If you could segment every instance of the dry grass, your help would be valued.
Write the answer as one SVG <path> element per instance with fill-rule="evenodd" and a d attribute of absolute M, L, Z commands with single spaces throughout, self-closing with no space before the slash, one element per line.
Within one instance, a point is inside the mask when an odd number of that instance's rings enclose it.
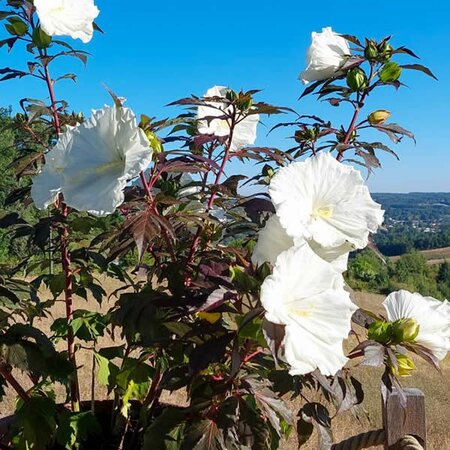
<path fill-rule="evenodd" d="M 450 357 L 443 364 L 442 374 L 437 372 L 421 360 L 416 361 L 418 369 L 413 378 L 405 380 L 404 385 L 417 387 L 425 393 L 426 397 L 428 441 L 428 449 L 450 450 L 450 431 L 447 426 L 447 413 L 450 403 Z M 358 422 L 349 412 L 340 415 L 333 420 L 333 429 L 335 441 L 337 442 L 356 434 L 381 427 L 380 370 L 371 368 L 356 367 L 355 375 L 363 384 L 366 395 L 363 405 L 369 417 Z M 92 359 L 88 352 L 81 350 L 77 353 L 77 362 L 80 367 L 80 383 L 82 399 L 89 400 L 91 395 L 91 379 Z M 355 302 L 362 307 L 376 311 L 380 310 L 383 297 L 378 295 L 365 293 L 354 293 Z M 101 309 L 94 299 L 88 302 L 81 299 L 76 299 L 76 308 L 105 311 L 111 307 L 111 303 L 104 304 Z M 8 391 L 7 399 L 2 404 L 1 417 L 10 414 L 13 410 L 15 398 L 14 392 Z M 288 441 L 282 444 L 282 450 L 292 450 L 297 449 L 296 437 L 292 435 Z M 181 403 L 185 401 L 185 396 L 181 393 L 176 393 L 169 396 L 167 392 L 164 400 Z M 102 284 L 106 291 L 111 292 L 119 285 L 114 281 L 103 277 Z M 64 303 L 58 303 L 53 309 L 52 314 L 54 319 L 64 316 Z M 44 332 L 48 332 L 53 319 L 44 319 L 40 321 L 39 326 Z M 101 343 L 107 346 L 120 344 L 121 340 L 108 337 Z M 294 412 L 298 411 L 302 405 L 299 399 L 289 402 Z M 97 397 L 106 398 L 106 391 L 100 386 L 96 386 Z M 309 450 L 316 449 L 316 442 L 314 437 L 304 448 Z M 57 392 L 60 402 L 64 399 L 64 388 L 58 387 Z M 24 386 L 29 386 L 28 380 L 19 374 L 18 377 Z"/>
<path fill-rule="evenodd" d="M 426 258 L 428 264 L 432 265 L 437 264 L 441 264 L 447 261 L 450 261 L 450 247 L 444 247 L 436 249 L 428 250 L 424 250 L 419 252 Z M 397 261 L 401 256 L 394 256 L 389 258 L 393 262 Z"/>

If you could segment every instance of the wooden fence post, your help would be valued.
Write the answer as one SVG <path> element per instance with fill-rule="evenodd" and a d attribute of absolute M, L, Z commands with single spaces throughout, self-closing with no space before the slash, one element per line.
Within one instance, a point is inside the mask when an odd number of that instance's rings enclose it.
<path fill-rule="evenodd" d="M 383 385 L 382 390 L 382 405 L 383 425 L 385 432 L 386 439 L 385 444 L 385 449 L 393 449 L 395 444 L 406 435 L 411 435 L 417 438 L 426 450 L 426 426 L 425 403 L 425 396 L 419 389 L 411 388 L 405 388 L 404 391 L 407 401 L 407 405 L 406 410 L 402 408 L 398 391 L 394 388 L 390 393 Z"/>

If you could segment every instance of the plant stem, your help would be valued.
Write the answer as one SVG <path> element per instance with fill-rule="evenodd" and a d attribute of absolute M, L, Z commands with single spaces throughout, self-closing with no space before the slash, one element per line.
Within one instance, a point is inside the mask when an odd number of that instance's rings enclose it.
<path fill-rule="evenodd" d="M 0 363 L 0 374 L 10 385 L 16 392 L 23 401 L 26 401 L 30 399 L 30 397 L 26 391 L 25 391 L 12 374 L 3 360 Z"/>
<path fill-rule="evenodd" d="M 143 403 L 144 406 L 149 406 L 151 407 L 157 398 L 160 391 L 160 384 L 163 376 L 159 363 L 157 362 L 156 364 L 155 373 L 153 377 L 151 386 L 149 391 Z"/>
<path fill-rule="evenodd" d="M 235 115 L 234 113 L 232 120 L 230 128 L 230 134 L 226 145 L 225 152 L 221 165 L 215 179 L 214 183 L 214 187 L 215 187 L 219 184 L 225 168 L 226 164 L 230 158 L 231 148 L 235 123 Z M 196 252 L 200 241 L 201 234 L 203 230 L 203 226 L 201 224 L 197 229 L 197 231 L 192 242 L 190 250 L 187 258 L 186 267 L 186 271 L 194 258 Z M 217 192 L 214 188 L 208 201 L 206 212 L 207 214 L 212 209 Z"/>
<path fill-rule="evenodd" d="M 150 188 L 145 175 L 144 171 L 140 171 L 140 178 L 146 192 L 146 194 L 149 199 L 149 206 L 157 216 L 159 213 L 154 203 Z M 172 243 L 168 234 L 165 229 L 161 228 L 162 234 L 166 243 L 173 262 L 177 261 L 174 249 Z"/>
<path fill-rule="evenodd" d="M 362 94 L 357 93 L 357 97 L 356 104 L 354 107 L 354 112 L 349 126 L 346 133 L 344 140 L 341 144 L 348 144 L 352 134 L 356 128 L 356 122 L 358 117 L 361 110 L 364 105 L 364 102 L 369 92 L 370 84 L 374 77 L 374 69 L 373 64 L 371 64 L 369 77 L 368 80 L 368 84 L 366 88 Z M 344 153 L 346 149 L 339 150 L 336 160 L 341 161 L 342 160 Z"/>
<path fill-rule="evenodd" d="M 44 64 L 45 79 L 50 97 L 51 103 L 51 107 L 53 118 L 54 125 L 56 133 L 59 135 L 61 132 L 61 127 L 57 110 L 56 105 L 56 101 L 53 86 L 53 82 L 50 75 L 49 71 L 48 64 Z"/>
<path fill-rule="evenodd" d="M 74 374 L 70 381 L 70 393 L 72 410 L 76 412 L 79 411 L 79 390 L 77 369 L 75 351 L 75 343 L 73 331 L 71 324 L 74 310 L 73 305 L 73 290 L 71 264 L 71 258 L 68 246 L 68 242 L 69 232 L 67 226 L 64 226 L 60 235 L 62 265 L 65 277 L 65 298 L 67 326 L 67 342 L 68 358 L 74 368 Z M 51 77 L 47 63 L 43 63 L 45 75 L 45 79 L 51 102 L 51 108 L 55 130 L 58 136 L 61 134 L 61 127 L 58 114 L 53 86 L 53 81 Z M 59 201 L 59 207 L 64 219 L 67 219 L 69 212 L 67 205 L 63 201 Z"/>
<path fill-rule="evenodd" d="M 75 412 L 79 412 L 79 389 L 75 350 L 75 342 L 73 330 L 71 323 L 74 317 L 73 296 L 73 290 L 70 253 L 68 247 L 68 228 L 64 226 L 60 235 L 62 259 L 62 264 L 65 276 L 65 298 L 67 327 L 67 342 L 68 358 L 74 368 L 74 374 L 70 381 L 70 393 L 72 410 Z M 67 219 L 68 215 L 68 207 L 62 201 L 60 206 L 64 218 Z"/>

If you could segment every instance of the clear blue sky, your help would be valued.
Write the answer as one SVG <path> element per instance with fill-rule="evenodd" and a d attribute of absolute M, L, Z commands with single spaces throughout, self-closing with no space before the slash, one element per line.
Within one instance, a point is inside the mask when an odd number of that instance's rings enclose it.
<path fill-rule="evenodd" d="M 302 113 L 313 113 L 338 119 L 348 124 L 350 111 L 344 108 L 337 110 L 312 98 L 296 101 L 303 88 L 297 77 L 303 68 L 311 31 L 320 31 L 322 27 L 332 26 L 334 31 L 379 39 L 392 33 L 394 46 L 404 45 L 414 50 L 439 78 L 439 83 L 417 72 L 409 72 L 403 80 L 410 86 L 397 92 L 386 87 L 382 93 L 369 98 L 367 112 L 384 107 L 392 112 L 392 120 L 416 133 L 417 146 L 407 140 L 397 146 L 400 163 L 389 156 L 382 158 L 383 168 L 369 178 L 371 190 L 381 192 L 450 191 L 450 160 L 449 155 L 450 101 L 450 7 L 442 1 L 432 0 L 427 1 L 367 2 L 325 0 L 319 3 L 294 1 L 230 0 L 226 2 L 201 1 L 129 2 L 114 0 L 95 0 L 101 11 L 98 22 L 106 34 L 97 34 L 88 46 L 76 40 L 76 47 L 92 52 L 87 69 L 76 63 L 59 68 L 77 72 L 79 76 L 77 85 L 66 80 L 57 86 L 57 96 L 67 98 L 72 109 L 87 112 L 110 101 L 100 84 L 104 83 L 118 94 L 128 98 L 128 103 L 136 112 L 163 118 L 176 112 L 164 106 L 171 101 L 193 93 L 201 96 L 212 84 L 227 85 L 235 89 L 263 89 L 259 98 L 270 103 L 291 107 Z M 33 82 L 12 82 L 0 83 L 0 104 L 16 106 L 21 97 L 39 98 L 46 94 Z M 260 126 L 257 144 L 288 148 L 288 131 L 267 137 L 267 128 Z M 19 67 L 25 54 L 15 50 L 9 55 L 1 48 L 1 66 Z"/>

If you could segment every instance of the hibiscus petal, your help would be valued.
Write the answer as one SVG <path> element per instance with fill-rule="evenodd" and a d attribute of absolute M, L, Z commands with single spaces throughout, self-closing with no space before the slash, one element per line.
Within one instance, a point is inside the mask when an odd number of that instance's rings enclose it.
<path fill-rule="evenodd" d="M 448 351 L 450 351 L 450 303 L 447 301 L 440 301 L 430 297 L 424 297 L 417 293 L 411 293 L 405 290 L 400 290 L 390 294 L 383 303 L 387 313 L 388 320 L 393 322 L 402 318 L 412 318 L 416 320 L 419 325 L 419 333 L 415 341 L 431 350 L 436 357 L 440 360 L 444 359 Z"/>

